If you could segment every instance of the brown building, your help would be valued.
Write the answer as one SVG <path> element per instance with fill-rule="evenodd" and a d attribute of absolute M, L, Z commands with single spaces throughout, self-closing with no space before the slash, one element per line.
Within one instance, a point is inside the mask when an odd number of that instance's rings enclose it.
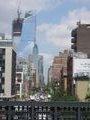
<path fill-rule="evenodd" d="M 26 95 L 29 95 L 31 88 L 32 81 L 30 80 L 24 80 L 24 91 Z"/>
<path fill-rule="evenodd" d="M 90 57 L 90 24 L 81 24 L 79 21 L 77 25 L 79 26 L 75 29 L 73 30 L 72 31 L 71 35 L 73 38 L 72 39 L 72 43 L 73 43 L 71 47 L 73 49 L 74 49 L 75 52 L 82 52 L 88 54 L 88 57 Z"/>
<path fill-rule="evenodd" d="M 53 81 L 57 84 L 59 84 L 62 89 L 62 90 L 66 91 L 70 91 L 69 94 L 71 91 L 71 87 L 70 84 L 71 86 L 72 76 L 72 69 L 71 71 L 72 67 L 72 62 L 69 51 L 68 50 L 64 50 L 64 51 L 62 54 L 60 51 L 59 55 L 54 57 L 52 65 L 49 69 L 48 72 L 48 80 L 49 82 Z"/>

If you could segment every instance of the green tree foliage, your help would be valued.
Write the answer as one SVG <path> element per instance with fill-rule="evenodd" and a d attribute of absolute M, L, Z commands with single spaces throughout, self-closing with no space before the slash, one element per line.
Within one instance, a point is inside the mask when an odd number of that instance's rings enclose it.
<path fill-rule="evenodd" d="M 31 91 L 33 92 L 30 94 L 34 94 L 40 91 L 40 87 L 33 87 Z"/>
<path fill-rule="evenodd" d="M 85 100 L 88 101 L 90 101 L 90 91 L 86 96 Z"/>
<path fill-rule="evenodd" d="M 79 101 L 78 97 L 76 96 L 67 95 L 67 90 L 66 92 L 61 89 L 59 85 L 58 87 L 54 82 L 52 82 L 50 83 L 46 86 L 44 90 L 45 90 L 45 92 L 51 95 L 51 100 L 54 101 Z"/>

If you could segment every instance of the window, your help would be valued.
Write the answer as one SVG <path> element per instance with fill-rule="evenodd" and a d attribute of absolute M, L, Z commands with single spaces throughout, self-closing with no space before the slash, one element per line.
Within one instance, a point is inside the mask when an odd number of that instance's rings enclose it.
<path fill-rule="evenodd" d="M 4 48 L 0 48 L 0 54 L 5 54 L 5 49 Z"/>
<path fill-rule="evenodd" d="M 5 78 L 2 78 L 1 82 L 3 83 L 1 84 L 5 84 Z"/>
<path fill-rule="evenodd" d="M 4 89 L 2 89 L 2 93 L 4 93 Z"/>
<path fill-rule="evenodd" d="M 2 48 L 0 48 L 0 54 L 2 54 Z"/>
<path fill-rule="evenodd" d="M 2 77 L 2 73 L 0 71 L 0 79 Z"/>
<path fill-rule="evenodd" d="M 3 91 L 5 87 L 5 86 L 3 83 L 2 88 Z"/>
<path fill-rule="evenodd" d="M 5 60 L 5 55 L 3 55 L 3 60 Z"/>
<path fill-rule="evenodd" d="M 5 73 L 2 73 L 2 77 L 5 78 Z"/>

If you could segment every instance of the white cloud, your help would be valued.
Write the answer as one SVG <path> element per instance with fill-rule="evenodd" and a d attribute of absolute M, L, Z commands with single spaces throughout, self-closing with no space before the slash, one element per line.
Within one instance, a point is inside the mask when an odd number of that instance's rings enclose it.
<path fill-rule="evenodd" d="M 38 40 L 39 38 L 40 40 L 40 35 L 41 35 L 44 40 L 43 41 L 50 43 L 57 47 L 65 49 L 68 48 L 70 48 L 71 38 L 71 30 L 76 27 L 76 25 L 77 21 L 81 20 L 81 23 L 90 23 L 90 10 L 89 10 L 85 8 L 80 8 L 82 9 L 78 9 L 71 11 L 68 12 L 67 16 L 62 17 L 62 18 L 59 24 L 49 24 L 45 23 L 39 26 L 38 27 L 38 33 L 40 34 Z"/>
<path fill-rule="evenodd" d="M 78 2 L 79 4 L 79 1 L 82 5 L 84 2 L 84 4 L 88 2 L 90 2 L 90 0 L 75 0 L 71 1 L 73 0 L 69 0 L 67 1 L 69 2 L 75 3 Z M 66 1 L 68 0 L 65 0 L 62 1 Z"/>
<path fill-rule="evenodd" d="M 0 30 L 0 32 L 7 32 L 5 33 L 10 34 L 11 32 L 11 25 L 12 19 L 16 17 L 17 10 L 18 8 L 19 0 L 0 0 L 0 27 L 1 25 Z M 37 12 L 39 12 L 45 10 L 51 9 L 61 4 L 61 0 L 23 0 L 23 1 L 21 0 L 21 4 L 20 8 L 23 13 L 26 11 L 33 10 Z"/>
<path fill-rule="evenodd" d="M 50 25 L 52 24 L 48 25 L 50 24 L 46 25 L 48 24 L 42 24 L 44 25 L 40 25 L 38 28 L 39 34 L 43 35 L 44 36 L 40 38 L 43 38 L 43 41 L 53 44 L 55 46 L 63 48 L 67 48 L 70 47 L 70 39 L 69 41 L 70 36 L 70 32 L 67 27 L 67 25 L 61 24 L 56 24 L 52 25 L 54 24 Z M 41 39 L 39 38 L 38 38 L 39 40 Z"/>
<path fill-rule="evenodd" d="M 78 0 L 81 2 L 90 2 L 90 0 Z"/>
<path fill-rule="evenodd" d="M 23 9 L 26 10 L 31 9 L 36 11 L 37 11 L 37 12 L 50 9 L 51 8 L 53 8 L 61 4 L 61 0 L 33 0 L 27 1 L 29 0 L 23 0 L 22 4 L 21 5 L 21 9 L 25 8 Z"/>

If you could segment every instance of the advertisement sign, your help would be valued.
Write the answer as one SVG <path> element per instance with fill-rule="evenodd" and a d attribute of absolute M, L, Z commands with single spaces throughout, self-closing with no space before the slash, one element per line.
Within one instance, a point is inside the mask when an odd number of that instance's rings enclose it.
<path fill-rule="evenodd" d="M 90 59 L 78 59 L 74 58 L 73 61 L 73 77 L 76 77 L 77 75 L 80 76 L 90 76 Z"/>

